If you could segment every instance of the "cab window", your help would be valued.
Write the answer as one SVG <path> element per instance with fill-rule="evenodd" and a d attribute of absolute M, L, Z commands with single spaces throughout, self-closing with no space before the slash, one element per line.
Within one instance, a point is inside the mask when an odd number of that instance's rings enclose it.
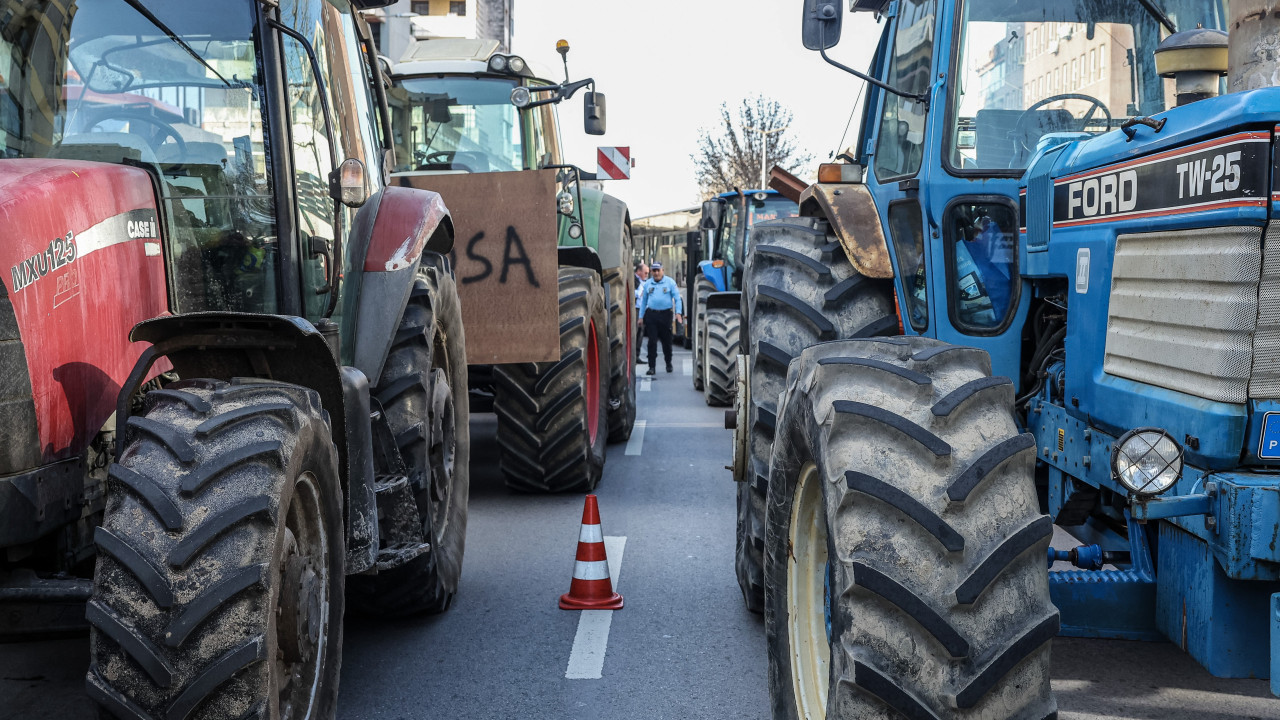
<path fill-rule="evenodd" d="M 946 212 L 944 222 L 949 290 L 953 325 L 970 334 L 989 334 L 1002 328 L 1017 302 L 1019 276 L 1018 272 L 1016 237 L 1017 228 L 1016 211 L 1009 202 L 970 202 L 962 200 L 952 204 Z"/>
<path fill-rule="evenodd" d="M 906 304 L 906 317 L 914 330 L 921 332 L 927 329 L 929 321 L 927 279 L 923 248 L 924 238 L 921 206 L 917 200 L 907 200 L 894 203 L 889 209 L 889 220 L 890 234 Z"/>
<path fill-rule="evenodd" d="M 900 0 L 886 82 L 891 86 L 911 94 L 927 93 L 930 85 L 935 22 L 935 0 Z M 927 109 L 919 100 L 890 93 L 884 93 L 884 102 L 874 164 L 877 179 L 882 181 L 915 175 L 919 171 L 923 156 Z"/>

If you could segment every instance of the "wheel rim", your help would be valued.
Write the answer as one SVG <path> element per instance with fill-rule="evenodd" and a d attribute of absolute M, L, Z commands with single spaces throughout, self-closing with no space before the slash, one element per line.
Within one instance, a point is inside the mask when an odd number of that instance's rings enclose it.
<path fill-rule="evenodd" d="M 330 571 L 328 533 L 317 479 L 308 471 L 295 481 L 292 498 L 285 519 L 284 538 L 277 552 L 278 583 L 280 588 L 271 617 L 275 625 L 276 655 L 271 678 L 279 711 L 272 716 L 286 720 L 308 718 L 315 703 L 326 658 L 328 633 Z"/>
<path fill-rule="evenodd" d="M 457 444 L 456 437 L 456 415 L 452 392 L 445 370 L 437 368 L 434 372 L 432 407 L 432 443 L 429 450 L 432 504 L 430 515 L 432 521 L 433 541 L 443 537 L 447 527 L 452 497 L 453 478 L 455 469 Z"/>
<path fill-rule="evenodd" d="M 796 486 L 791 515 L 789 542 L 792 555 L 787 565 L 787 610 L 789 643 L 791 655 L 793 689 L 799 718 L 824 718 L 828 692 L 830 657 L 829 599 L 827 530 L 820 478 L 816 466 L 811 462 L 802 468 Z"/>
<path fill-rule="evenodd" d="M 590 444 L 594 446 L 599 430 L 600 402 L 598 344 L 595 324 L 593 319 L 589 324 L 588 335 L 586 366 L 586 414 L 588 429 L 588 436 Z"/>

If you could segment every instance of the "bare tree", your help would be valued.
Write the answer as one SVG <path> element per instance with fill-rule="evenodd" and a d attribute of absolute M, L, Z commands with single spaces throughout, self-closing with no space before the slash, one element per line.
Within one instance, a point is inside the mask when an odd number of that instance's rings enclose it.
<path fill-rule="evenodd" d="M 776 101 L 760 95 L 742 100 L 735 118 L 726 104 L 721 104 L 721 124 L 714 134 L 703 128 L 700 132 L 697 150 L 691 157 L 695 161 L 698 183 L 704 198 L 736 188 L 744 189 L 753 188 L 760 184 L 761 171 L 762 143 L 767 142 L 765 164 L 766 169 L 776 165 L 794 173 L 812 161 L 811 156 L 799 150 L 789 129 L 794 114 Z"/>

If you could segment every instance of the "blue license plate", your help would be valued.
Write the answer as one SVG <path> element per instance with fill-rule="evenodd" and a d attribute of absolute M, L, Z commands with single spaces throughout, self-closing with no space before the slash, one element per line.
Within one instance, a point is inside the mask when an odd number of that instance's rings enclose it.
<path fill-rule="evenodd" d="M 1269 412 L 1264 415 L 1258 454 L 1260 459 L 1269 460 L 1280 460 L 1280 412 Z"/>

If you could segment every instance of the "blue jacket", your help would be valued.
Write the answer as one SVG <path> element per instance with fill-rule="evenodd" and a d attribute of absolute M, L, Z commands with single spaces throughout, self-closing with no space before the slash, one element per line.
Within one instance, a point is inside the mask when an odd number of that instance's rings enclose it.
<path fill-rule="evenodd" d="M 683 314 L 683 300 L 680 294 L 679 289 L 674 280 L 668 276 L 659 281 L 650 279 L 644 283 L 640 306 L 640 317 L 643 318 L 646 310 L 665 310 L 674 309 L 676 314 Z"/>

